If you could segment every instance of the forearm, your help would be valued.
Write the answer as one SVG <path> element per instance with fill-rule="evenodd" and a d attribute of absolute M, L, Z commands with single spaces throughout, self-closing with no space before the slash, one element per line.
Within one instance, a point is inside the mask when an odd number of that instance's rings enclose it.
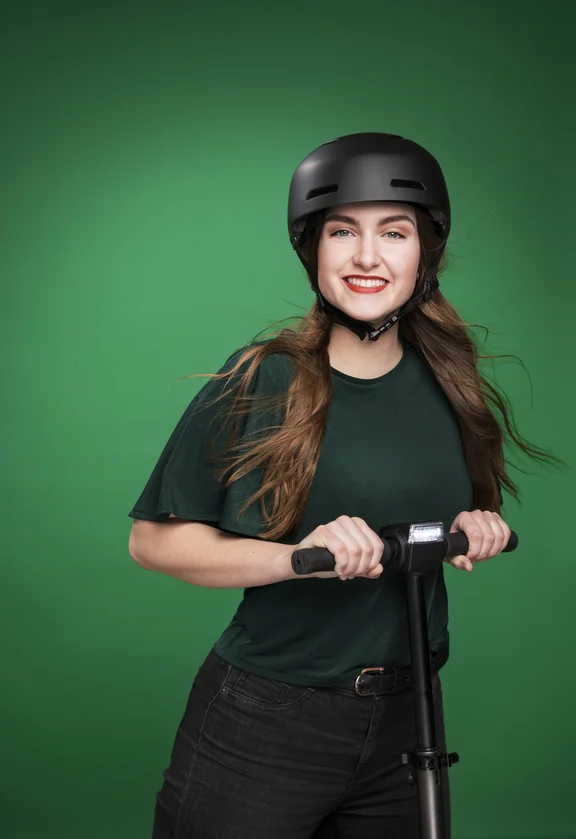
<path fill-rule="evenodd" d="M 298 577 L 291 568 L 291 555 L 296 546 L 260 540 L 228 533 L 202 523 L 177 520 L 167 523 L 144 522 L 135 520 L 130 536 L 129 553 L 142 568 L 163 573 L 194 585 L 211 588 L 243 588 L 266 585 Z"/>

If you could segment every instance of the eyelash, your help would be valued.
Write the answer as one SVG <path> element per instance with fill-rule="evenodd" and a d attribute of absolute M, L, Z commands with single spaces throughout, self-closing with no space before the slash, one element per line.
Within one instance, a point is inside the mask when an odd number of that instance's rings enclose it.
<path fill-rule="evenodd" d="M 347 231 L 345 232 L 351 232 L 346 229 L 342 228 L 336 230 L 329 234 L 330 237 L 334 237 L 336 233 Z M 390 233 L 394 233 L 398 235 L 402 239 L 406 239 L 406 236 L 405 236 L 397 231 L 388 231 L 387 236 L 389 232 Z M 339 238 L 349 238 L 347 237 L 336 237 Z"/>

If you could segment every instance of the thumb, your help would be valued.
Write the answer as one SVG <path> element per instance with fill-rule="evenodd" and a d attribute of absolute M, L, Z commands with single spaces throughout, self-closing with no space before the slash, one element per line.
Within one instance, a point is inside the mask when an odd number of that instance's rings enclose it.
<path fill-rule="evenodd" d="M 448 562 L 454 567 L 460 570 L 473 571 L 473 564 L 466 555 L 457 555 L 455 556 L 449 557 L 445 560 Z M 462 530 L 460 526 L 460 516 L 457 516 L 453 522 L 450 529 L 450 533 L 458 532 Z"/>
<path fill-rule="evenodd" d="M 473 571 L 474 566 L 472 562 L 464 555 L 460 555 L 456 556 L 450 557 L 445 560 L 454 567 L 460 570 Z"/>

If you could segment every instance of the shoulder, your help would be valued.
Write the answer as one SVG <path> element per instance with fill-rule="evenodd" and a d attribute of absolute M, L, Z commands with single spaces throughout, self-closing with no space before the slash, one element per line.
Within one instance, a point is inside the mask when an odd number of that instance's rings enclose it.
<path fill-rule="evenodd" d="M 268 388 L 280 388 L 284 389 L 289 386 L 295 370 L 295 364 L 291 354 L 284 352 L 274 352 L 261 359 L 256 368 L 254 374 L 258 381 L 259 385 Z M 246 344 L 235 350 L 225 361 L 222 370 L 231 370 L 252 348 L 264 346 L 270 343 L 271 339 L 265 339 Z M 239 367 L 238 374 L 243 374 L 250 366 L 252 359 L 248 356 Z"/>

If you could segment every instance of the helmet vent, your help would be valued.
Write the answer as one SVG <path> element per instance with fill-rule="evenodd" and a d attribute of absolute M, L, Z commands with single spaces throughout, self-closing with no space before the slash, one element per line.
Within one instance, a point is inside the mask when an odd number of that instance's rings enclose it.
<path fill-rule="evenodd" d="M 306 195 L 306 201 L 312 200 L 314 198 L 327 194 L 337 192 L 339 188 L 338 184 L 333 184 L 325 186 L 310 190 Z"/>
<path fill-rule="evenodd" d="M 398 179 L 392 179 L 390 183 L 392 187 L 405 188 L 417 189 L 425 191 L 426 189 L 424 185 L 420 182 L 412 180 Z"/>

